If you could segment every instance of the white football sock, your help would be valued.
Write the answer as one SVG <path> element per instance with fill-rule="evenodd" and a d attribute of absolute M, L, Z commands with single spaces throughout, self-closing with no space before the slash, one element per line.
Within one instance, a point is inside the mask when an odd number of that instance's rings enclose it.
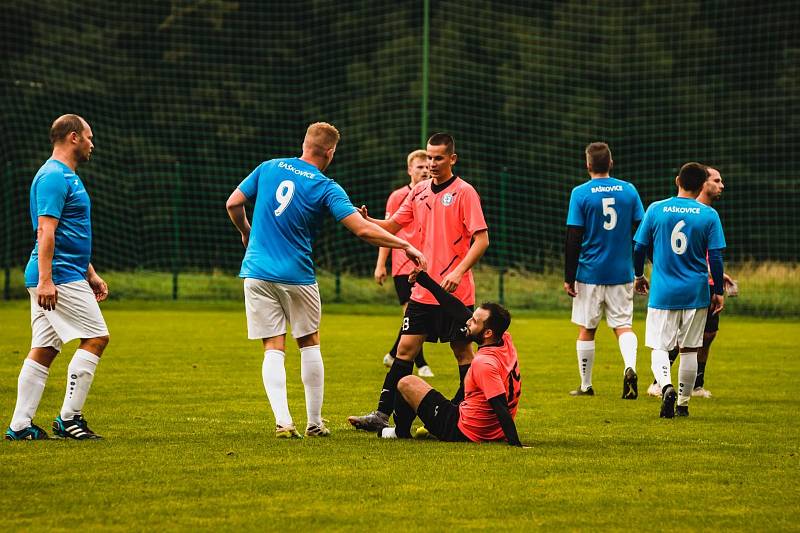
<path fill-rule="evenodd" d="M 319 344 L 314 346 L 300 348 L 301 356 L 301 377 L 304 385 L 306 402 L 307 420 L 307 424 L 322 425 L 322 420 L 321 411 L 323 402 L 324 390 L 324 367 Z"/>
<path fill-rule="evenodd" d="M 670 369 L 669 355 L 667 351 L 653 349 L 651 357 L 651 366 L 654 376 L 662 390 L 668 385 L 672 384 Z"/>
<path fill-rule="evenodd" d="M 577 356 L 579 369 L 579 373 L 581 377 L 581 390 L 585 391 L 592 386 L 592 372 L 595 353 L 595 341 L 584 341 L 578 340 L 576 344 Z"/>
<path fill-rule="evenodd" d="M 10 427 L 14 431 L 19 431 L 30 426 L 38 408 L 46 383 L 50 369 L 32 360 L 26 358 L 20 371 L 18 382 L 17 400 Z"/>
<path fill-rule="evenodd" d="M 277 350 L 266 350 L 264 353 L 264 358 L 262 366 L 262 377 L 267 396 L 276 420 L 276 424 L 284 427 L 294 425 L 289 411 L 287 395 L 286 380 L 286 373 L 284 364 L 285 356 L 284 352 Z"/>
<path fill-rule="evenodd" d="M 635 372 L 636 368 L 636 364 L 638 343 L 637 335 L 633 332 L 625 332 L 619 336 L 618 341 L 619 346 L 624 362 L 624 367 L 623 372 L 628 368 L 632 368 Z"/>
<path fill-rule="evenodd" d="M 67 372 L 67 383 L 64 401 L 60 413 L 62 420 L 71 420 L 74 416 L 82 414 L 82 410 L 94 377 L 97 365 L 101 359 L 98 356 L 88 351 L 78 348 L 69 364 Z"/>
<path fill-rule="evenodd" d="M 678 400 L 677 402 L 679 406 L 687 406 L 692 393 L 697 373 L 698 366 L 697 359 L 697 352 L 681 352 L 678 374 L 679 385 L 678 392 Z"/>

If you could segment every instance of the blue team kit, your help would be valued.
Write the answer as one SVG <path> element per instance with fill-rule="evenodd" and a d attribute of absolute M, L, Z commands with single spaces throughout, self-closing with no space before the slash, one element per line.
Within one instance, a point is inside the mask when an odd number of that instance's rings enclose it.
<path fill-rule="evenodd" d="M 634 225 L 642 219 L 644 211 L 638 192 L 632 184 L 612 177 L 596 178 L 574 188 L 571 195 L 567 220 L 567 226 L 583 227 L 584 231 L 576 278 L 581 283 L 600 285 L 614 285 L 628 283 L 633 280 L 632 245 L 631 237 Z"/>
<path fill-rule="evenodd" d="M 25 271 L 25 287 L 36 287 L 38 283 L 38 241 L 36 237 L 38 229 L 38 216 L 48 216 L 59 220 L 55 233 L 55 245 L 52 263 L 52 279 L 54 284 L 58 285 L 86 279 L 92 249 L 91 204 L 88 194 L 79 176 L 65 164 L 50 158 L 42 166 L 34 177 L 30 192 L 30 214 L 33 227 L 35 244 Z"/>
<path fill-rule="evenodd" d="M 633 240 L 644 246 L 653 246 L 653 265 L 648 306 L 657 309 L 696 309 L 708 307 L 710 301 L 708 278 L 707 250 L 723 250 L 726 246 L 720 219 L 716 210 L 691 198 L 673 197 L 650 205 Z"/>
<path fill-rule="evenodd" d="M 237 188 L 250 200 L 255 201 L 249 242 L 239 275 L 243 278 L 251 278 L 287 284 L 308 285 L 315 283 L 315 272 L 312 257 L 312 244 L 324 216 L 329 211 L 337 222 L 356 212 L 345 191 L 334 181 L 323 174 L 318 168 L 297 158 L 269 160 L 258 166 Z"/>

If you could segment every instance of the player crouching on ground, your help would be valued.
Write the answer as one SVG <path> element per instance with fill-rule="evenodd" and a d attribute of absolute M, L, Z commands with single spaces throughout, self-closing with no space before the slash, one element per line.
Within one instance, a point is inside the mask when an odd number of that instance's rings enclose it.
<path fill-rule="evenodd" d="M 417 415 L 429 432 L 440 440 L 450 442 L 474 442 L 507 440 L 509 445 L 522 447 L 514 421 L 521 392 L 521 378 L 516 350 L 510 334 L 506 331 L 511 321 L 510 313 L 498 303 L 484 303 L 473 312 L 455 297 L 448 293 L 423 271 L 417 274 L 415 281 L 430 291 L 442 307 L 457 322 L 466 324 L 460 331 L 465 341 L 478 343 L 479 347 L 461 386 L 464 390 L 463 401 L 457 403 L 447 399 L 422 379 L 413 375 L 404 377 L 399 381 L 394 414 L 396 426 L 381 429 L 378 435 L 383 438 L 411 438 L 411 424 Z M 457 392 L 456 398 L 463 397 Z"/>

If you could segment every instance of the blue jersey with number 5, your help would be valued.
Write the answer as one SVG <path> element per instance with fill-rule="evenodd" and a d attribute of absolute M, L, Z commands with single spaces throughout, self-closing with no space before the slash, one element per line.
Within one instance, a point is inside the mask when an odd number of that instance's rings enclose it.
<path fill-rule="evenodd" d="M 632 184 L 612 177 L 595 178 L 573 189 L 570 200 L 567 225 L 583 228 L 584 232 L 576 278 L 579 282 L 598 285 L 613 285 L 629 283 L 633 280 L 632 243 L 633 226 L 643 218 L 644 210 L 638 192 Z"/>
<path fill-rule="evenodd" d="M 295 285 L 310 285 L 316 282 L 312 253 L 312 244 L 324 216 L 330 212 L 337 222 L 357 211 L 343 189 L 334 181 L 326 176 L 316 167 L 297 158 L 267 160 L 259 166 L 237 187 L 248 199 L 255 202 L 252 214 L 250 238 L 239 275 L 243 278 L 250 278 Z"/>
<path fill-rule="evenodd" d="M 651 204 L 648 208 L 643 221 L 635 236 L 635 242 L 645 246 L 653 246 L 653 265 L 648 306 L 657 309 L 695 309 L 708 307 L 710 300 L 708 281 L 707 250 L 724 250 L 726 244 L 719 216 L 714 209 L 690 198 L 674 197 Z"/>

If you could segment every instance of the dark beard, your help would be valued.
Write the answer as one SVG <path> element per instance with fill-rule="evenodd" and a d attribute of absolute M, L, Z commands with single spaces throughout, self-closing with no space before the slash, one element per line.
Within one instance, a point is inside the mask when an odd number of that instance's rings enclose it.
<path fill-rule="evenodd" d="M 466 327 L 461 329 L 462 330 L 467 341 L 476 343 L 480 345 L 482 340 L 483 330 L 477 333 L 473 334 L 469 333 Z"/>

